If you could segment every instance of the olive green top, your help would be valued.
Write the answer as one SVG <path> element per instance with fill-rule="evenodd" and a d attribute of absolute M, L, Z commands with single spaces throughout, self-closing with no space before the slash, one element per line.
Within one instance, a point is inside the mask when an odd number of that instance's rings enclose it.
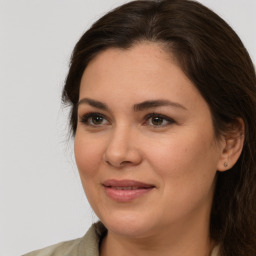
<path fill-rule="evenodd" d="M 63 242 L 35 251 L 29 253 L 24 255 L 25 256 L 99 256 L 99 245 L 101 240 L 105 235 L 107 232 L 107 230 L 101 222 L 98 222 L 93 224 L 84 236 L 78 239 Z"/>
<path fill-rule="evenodd" d="M 99 222 L 92 225 L 86 234 L 81 238 L 69 241 L 59 243 L 55 245 L 50 246 L 43 249 L 31 252 L 23 256 L 99 256 L 99 248 L 100 242 L 107 232 L 107 230 L 101 222 Z M 218 256 L 218 247 L 215 247 L 211 255 L 212 256 Z"/>

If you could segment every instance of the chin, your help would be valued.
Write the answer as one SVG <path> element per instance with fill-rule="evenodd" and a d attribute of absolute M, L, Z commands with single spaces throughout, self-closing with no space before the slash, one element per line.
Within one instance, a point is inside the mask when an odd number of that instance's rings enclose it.
<path fill-rule="evenodd" d="M 104 216 L 99 216 L 101 220 L 108 230 L 118 235 L 131 237 L 135 238 L 147 236 L 153 228 L 153 218 L 148 216 L 132 213 L 128 214 L 128 212 L 124 213 L 118 212 L 120 213 L 115 213 L 108 216 L 102 217 Z"/>
<path fill-rule="evenodd" d="M 144 225 L 138 220 L 132 222 L 127 220 L 123 221 L 117 221 L 110 223 L 103 223 L 106 225 L 107 229 L 116 234 L 123 236 L 132 237 L 134 238 L 146 236 L 144 235 L 148 234 L 148 231 L 149 227 L 146 225 Z"/>

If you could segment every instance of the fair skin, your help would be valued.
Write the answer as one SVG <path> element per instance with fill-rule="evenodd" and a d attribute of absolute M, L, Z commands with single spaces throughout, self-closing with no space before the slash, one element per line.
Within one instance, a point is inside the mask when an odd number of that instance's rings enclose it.
<path fill-rule="evenodd" d="M 108 232 L 101 246 L 101 255 L 140 255 L 205 256 L 210 255 L 213 245 L 209 235 L 209 220 L 217 170 L 224 171 L 229 168 L 235 161 L 226 149 L 228 142 L 223 138 L 217 139 L 214 132 L 210 110 L 206 102 L 192 83 L 185 75 L 172 57 L 165 52 L 161 46 L 155 43 L 142 42 L 127 50 L 113 48 L 105 50 L 94 58 L 85 70 L 81 81 L 78 110 L 78 123 L 75 139 L 75 156 L 81 179 L 86 195 L 94 211 L 107 228 Z M 145 189 L 126 184 L 110 187 L 106 184 L 109 180 L 140 182 L 149 186 Z M 229 167 L 223 167 L 227 160 Z M 124 186 L 121 191 L 119 186 Z"/>

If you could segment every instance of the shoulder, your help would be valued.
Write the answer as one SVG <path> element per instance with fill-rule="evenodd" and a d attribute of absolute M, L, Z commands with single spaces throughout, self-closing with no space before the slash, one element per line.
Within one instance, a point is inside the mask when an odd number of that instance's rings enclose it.
<path fill-rule="evenodd" d="M 211 254 L 211 256 L 219 256 L 220 254 L 219 250 L 220 252 L 220 246 L 218 245 L 216 245 L 213 250 Z"/>
<path fill-rule="evenodd" d="M 42 249 L 31 252 L 23 256 L 58 256 L 63 255 L 61 256 L 69 255 L 71 251 L 75 251 L 79 245 L 80 242 L 82 238 L 78 239 L 76 239 L 74 240 L 62 242 Z M 79 254 L 75 254 L 73 255 L 77 255 Z"/>
<path fill-rule="evenodd" d="M 99 244 L 101 240 L 105 235 L 107 231 L 105 227 L 104 227 L 102 223 L 99 222 L 92 225 L 85 235 L 81 238 L 76 239 L 59 243 L 42 249 L 25 254 L 24 256 L 98 256 L 99 254 Z"/>

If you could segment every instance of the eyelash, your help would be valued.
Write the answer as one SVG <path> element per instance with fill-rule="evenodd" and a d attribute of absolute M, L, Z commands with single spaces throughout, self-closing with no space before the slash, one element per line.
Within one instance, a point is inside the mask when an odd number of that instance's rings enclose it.
<path fill-rule="evenodd" d="M 88 113 L 82 116 L 80 120 L 80 122 L 88 126 L 95 127 L 101 126 L 103 124 L 96 125 L 98 124 L 93 124 L 92 122 L 92 118 L 97 117 L 99 117 L 103 119 L 107 120 L 105 116 L 103 114 L 92 112 L 94 113 Z"/>
<path fill-rule="evenodd" d="M 161 114 L 155 113 L 151 113 L 147 115 L 146 114 L 145 120 L 147 123 L 150 119 L 155 118 L 160 118 L 161 120 L 167 122 L 163 125 L 164 124 L 157 125 L 152 125 L 154 124 L 150 125 L 157 128 L 158 127 L 164 127 L 175 123 L 175 121 L 171 118 Z"/>
<path fill-rule="evenodd" d="M 148 125 L 153 127 L 155 128 L 164 127 L 175 123 L 175 121 L 171 118 L 161 114 L 153 113 L 148 113 L 144 118 L 143 126 L 144 124 L 144 126 Z M 97 117 L 99 117 L 108 122 L 109 122 L 105 115 L 99 113 L 93 112 L 92 113 L 88 113 L 84 115 L 80 118 L 80 122 L 88 126 L 96 128 L 106 124 L 97 124 L 93 123 L 92 118 Z M 153 124 L 148 124 L 149 120 L 154 118 L 159 118 L 161 122 L 162 121 L 166 123 L 164 124 L 155 125 Z"/>

